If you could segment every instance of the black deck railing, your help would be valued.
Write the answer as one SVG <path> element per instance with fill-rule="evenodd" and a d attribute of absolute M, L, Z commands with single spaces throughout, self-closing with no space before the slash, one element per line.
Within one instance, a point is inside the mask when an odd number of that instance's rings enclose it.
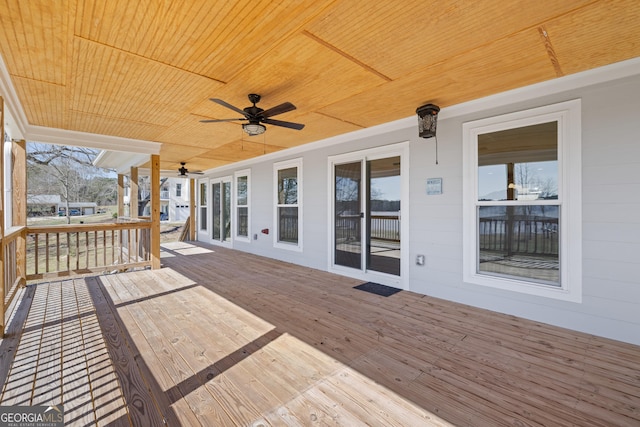
<path fill-rule="evenodd" d="M 400 221 L 398 215 L 371 215 L 370 228 L 371 239 L 373 239 L 395 242 L 400 242 Z M 360 232 L 361 217 L 358 213 L 353 215 L 341 215 L 336 217 L 335 226 L 336 236 L 335 234 L 336 241 L 351 241 L 360 239 L 361 230 Z"/>
<path fill-rule="evenodd" d="M 480 218 L 479 225 L 479 250 L 484 251 L 492 251 L 505 253 L 509 255 L 519 254 L 526 255 L 542 255 L 557 256 L 559 252 L 558 223 L 558 218 L 516 215 L 510 219 L 502 216 Z"/>

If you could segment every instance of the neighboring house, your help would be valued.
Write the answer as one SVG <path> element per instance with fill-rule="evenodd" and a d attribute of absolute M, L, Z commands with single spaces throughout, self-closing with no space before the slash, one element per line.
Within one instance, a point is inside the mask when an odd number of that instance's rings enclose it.
<path fill-rule="evenodd" d="M 60 195 L 27 195 L 27 214 L 29 217 L 44 216 L 66 216 L 66 203 L 62 201 Z M 96 214 L 98 210 L 97 204 L 94 202 L 70 202 L 69 205 L 70 216 L 91 215 Z"/>
<path fill-rule="evenodd" d="M 171 178 L 166 178 L 160 189 L 160 205 L 161 221 L 182 222 L 186 221 L 189 216 L 189 205 L 190 201 L 189 192 L 189 178 Z M 148 197 L 149 190 L 140 189 L 140 199 L 143 200 Z M 129 190 L 128 186 L 125 190 L 124 204 L 129 204 Z M 150 216 L 150 206 L 146 205 L 143 212 L 143 216 Z"/>
<path fill-rule="evenodd" d="M 173 222 L 185 222 L 189 216 L 189 178 L 167 178 L 161 188 L 160 203 L 161 219 Z"/>
<path fill-rule="evenodd" d="M 96 202 L 69 202 L 69 211 L 71 216 L 86 215 L 92 215 L 97 213 L 98 209 Z M 66 205 L 62 204 L 59 209 L 59 215 L 64 216 L 66 215 Z"/>
<path fill-rule="evenodd" d="M 27 195 L 27 217 L 50 216 L 56 216 L 61 205 L 61 197 L 58 195 L 31 195 Z"/>
<path fill-rule="evenodd" d="M 640 178 L 640 120 L 640 67 L 637 59 L 441 109 L 436 138 L 419 138 L 416 116 L 215 169 L 197 181 L 197 237 L 201 241 L 441 298 L 629 342 L 640 345 L 640 283 L 638 276 L 640 245 Z"/>

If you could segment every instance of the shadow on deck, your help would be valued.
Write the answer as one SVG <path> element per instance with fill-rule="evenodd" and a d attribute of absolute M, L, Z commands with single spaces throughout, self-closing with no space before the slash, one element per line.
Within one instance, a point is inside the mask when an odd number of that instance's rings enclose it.
<path fill-rule="evenodd" d="M 1 377 L 4 383 L 0 406 L 64 404 L 66 425 L 197 425 L 210 426 L 350 425 L 455 426 L 536 425 L 632 426 L 640 424 L 640 348 L 634 346 L 403 291 L 386 297 L 354 289 L 360 281 L 222 248 L 184 243 L 163 244 L 163 268 L 75 279 L 28 286 L 10 327 L 12 332 L 0 343 Z"/>

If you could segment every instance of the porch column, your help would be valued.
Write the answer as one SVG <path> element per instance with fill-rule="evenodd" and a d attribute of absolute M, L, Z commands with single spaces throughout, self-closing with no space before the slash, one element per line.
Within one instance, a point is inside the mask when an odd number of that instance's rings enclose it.
<path fill-rule="evenodd" d="M 12 159 L 13 163 L 12 174 L 12 225 L 15 227 L 26 227 L 27 212 L 26 201 L 27 195 L 26 150 L 26 140 L 13 141 L 12 146 Z M 16 275 L 20 280 L 20 286 L 26 286 L 26 230 L 23 231 L 16 241 Z"/>
<path fill-rule="evenodd" d="M 130 174 L 130 198 L 129 196 L 130 203 L 130 207 L 129 218 L 136 218 L 139 216 L 138 211 L 138 167 L 131 167 Z"/>
<path fill-rule="evenodd" d="M 196 201 L 195 186 L 195 182 L 194 178 L 189 180 L 190 185 L 189 194 L 190 203 L 189 208 L 190 206 L 189 225 L 189 241 L 195 241 L 196 230 L 195 229 L 196 225 L 196 221 L 195 216 L 196 212 L 195 205 Z"/>
<path fill-rule="evenodd" d="M 117 190 L 117 217 L 120 218 L 124 216 L 124 197 L 125 193 L 124 180 L 124 175 L 118 173 L 117 178 L 118 185 Z"/>
<path fill-rule="evenodd" d="M 157 269 L 161 268 L 160 255 L 160 155 L 151 155 L 151 162 L 151 228 L 151 269 Z"/>

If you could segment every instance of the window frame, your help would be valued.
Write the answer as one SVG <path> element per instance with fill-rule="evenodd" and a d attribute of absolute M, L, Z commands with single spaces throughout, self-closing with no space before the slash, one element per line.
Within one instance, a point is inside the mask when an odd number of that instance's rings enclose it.
<path fill-rule="evenodd" d="M 273 195 L 274 199 L 273 246 L 278 248 L 301 252 L 303 249 L 303 185 L 302 172 L 303 164 L 302 157 L 281 162 L 274 163 L 273 169 L 274 181 L 274 188 Z M 293 207 L 297 208 L 298 218 L 298 238 L 297 243 L 286 242 L 279 240 L 279 217 L 278 213 L 280 207 Z M 297 193 L 297 203 L 293 204 L 281 204 L 278 202 L 279 198 L 278 189 L 278 175 L 279 171 L 296 167 Z"/>
<path fill-rule="evenodd" d="M 182 197 L 182 191 L 181 193 L 182 188 L 182 184 L 180 183 L 176 183 L 175 192 L 175 197 Z"/>
<path fill-rule="evenodd" d="M 582 299 L 582 247 L 581 122 L 581 101 L 579 99 L 463 123 L 463 282 L 537 296 L 580 303 Z M 478 135 L 543 123 L 557 121 L 558 127 L 558 200 L 548 201 L 559 206 L 559 241 L 560 281 L 559 286 L 530 281 L 523 278 L 494 276 L 477 272 L 478 234 L 477 208 L 488 203 L 478 201 Z M 510 202 L 494 201 L 487 205 L 506 205 Z"/>
<path fill-rule="evenodd" d="M 244 170 L 236 171 L 234 174 L 232 192 L 233 190 L 233 211 L 235 216 L 235 220 L 233 226 L 233 238 L 239 241 L 251 242 L 251 171 L 249 168 Z M 239 190 L 238 179 L 242 177 L 247 177 L 247 185 L 246 204 L 240 205 L 238 201 L 238 188 Z M 239 235 L 239 209 L 243 207 L 247 208 L 247 235 L 245 236 Z"/>
<path fill-rule="evenodd" d="M 200 180 L 198 183 L 198 210 L 197 214 L 199 215 L 198 224 L 198 231 L 207 234 L 209 229 L 208 222 L 209 221 L 208 214 L 208 200 L 207 193 L 209 185 L 207 180 Z"/>

